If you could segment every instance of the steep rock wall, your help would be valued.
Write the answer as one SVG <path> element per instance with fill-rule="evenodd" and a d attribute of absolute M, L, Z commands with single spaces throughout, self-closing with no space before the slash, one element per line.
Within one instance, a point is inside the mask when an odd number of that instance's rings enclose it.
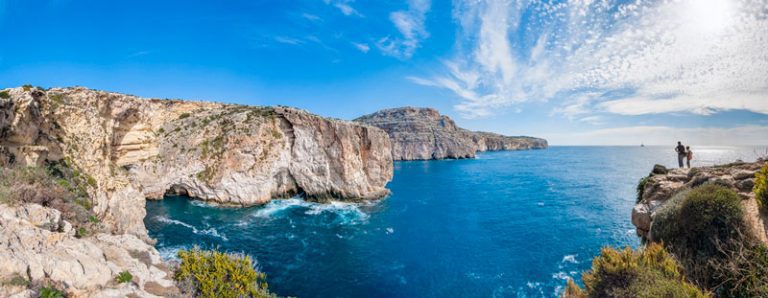
<path fill-rule="evenodd" d="M 167 191 L 184 193 L 199 199 L 225 204 L 246 205 L 263 204 L 276 197 L 286 197 L 301 193 L 309 199 L 367 200 L 380 198 L 388 194 L 386 183 L 391 180 L 393 172 L 389 138 L 385 132 L 377 128 L 350 122 L 326 119 L 300 110 L 283 107 L 259 107 L 173 100 L 144 99 L 129 95 L 78 88 L 55 88 L 45 91 L 34 88 L 13 88 L 4 90 L 5 98 L 0 98 L 0 164 L 42 165 L 45 161 L 64 160 L 93 179 L 95 186 L 90 191 L 95 211 L 119 233 L 131 233 L 146 239 L 146 231 L 143 225 L 145 198 L 160 199 Z"/>
<path fill-rule="evenodd" d="M 414 160 L 474 158 L 477 151 L 543 149 L 548 147 L 547 140 L 529 137 L 510 137 L 492 133 L 471 131 L 457 127 L 454 121 L 450 118 L 441 114 L 436 110 L 429 108 L 404 107 L 384 110 L 357 118 L 355 121 L 378 127 L 386 131 L 392 140 L 392 155 L 395 160 Z"/>

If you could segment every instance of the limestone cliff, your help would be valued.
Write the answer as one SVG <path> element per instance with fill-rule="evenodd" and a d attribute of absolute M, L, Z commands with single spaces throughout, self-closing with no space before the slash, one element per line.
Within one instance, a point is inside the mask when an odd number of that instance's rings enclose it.
<path fill-rule="evenodd" d="M 3 282 L 0 286 L 0 297 L 37 297 L 25 284 L 30 282 L 49 286 L 54 285 L 66 289 L 69 297 L 162 297 L 178 293 L 171 273 L 153 247 L 135 236 L 126 234 L 116 235 L 102 233 L 86 238 L 77 238 L 71 224 L 62 219 L 60 211 L 35 204 L 16 206 L 0 204 L 0 276 Z M 126 271 L 133 276 L 131 282 L 119 283 L 114 280 L 119 273 Z"/>
<path fill-rule="evenodd" d="M 452 119 L 431 108 L 424 108 L 404 107 L 384 110 L 355 119 L 355 121 L 378 127 L 386 131 L 390 136 L 392 143 L 392 155 L 395 160 L 413 160 L 474 158 L 477 151 L 541 149 L 548 148 L 547 140 L 529 137 L 510 137 L 492 133 L 471 131 L 457 127 Z"/>
<path fill-rule="evenodd" d="M 704 167 L 689 169 L 676 169 L 668 170 L 662 166 L 657 165 L 641 187 L 641 198 L 632 210 L 631 219 L 636 228 L 638 235 L 645 239 L 653 240 L 653 220 L 660 207 L 681 190 L 698 186 L 707 183 L 716 183 L 730 188 L 738 193 L 743 198 L 741 202 L 746 214 L 746 219 L 759 239 L 768 244 L 768 237 L 765 220 L 759 212 L 754 192 L 752 192 L 755 181 L 755 174 L 764 163 L 760 161 L 753 163 L 736 162 L 731 164 L 709 167 Z"/>
<path fill-rule="evenodd" d="M 283 107 L 259 107 L 173 100 L 144 99 L 129 95 L 78 88 L 54 88 L 46 91 L 28 87 L 5 89 L 0 95 L 0 164 L 40 165 L 45 161 L 65 159 L 73 166 L 93 179 L 94 186 L 90 191 L 95 212 L 120 233 L 131 233 L 146 239 L 146 231 L 143 225 L 145 198 L 160 199 L 168 191 L 185 193 L 198 199 L 226 204 L 245 205 L 263 204 L 276 197 L 285 197 L 301 194 L 309 199 L 322 200 L 331 198 L 352 200 L 381 198 L 387 194 L 386 183 L 392 178 L 393 170 L 389 139 L 384 131 L 377 128 L 344 121 L 326 119 L 300 110 Z"/>

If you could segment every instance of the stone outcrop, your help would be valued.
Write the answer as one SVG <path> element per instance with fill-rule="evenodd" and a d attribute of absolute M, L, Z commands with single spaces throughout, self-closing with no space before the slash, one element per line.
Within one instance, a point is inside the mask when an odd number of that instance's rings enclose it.
<path fill-rule="evenodd" d="M 0 204 L 0 266 L 0 297 L 36 297 L 32 290 L 23 285 L 10 282 L 13 278 L 44 285 L 60 284 L 62 288 L 66 288 L 70 297 L 152 297 L 165 296 L 178 292 L 171 275 L 155 248 L 133 235 L 125 234 L 120 235 L 100 234 L 86 238 L 76 238 L 71 224 L 62 219 L 59 211 L 34 204 L 11 206 Z M 124 283 L 117 283 L 114 278 L 125 270 L 133 275 L 132 281 Z"/>
<path fill-rule="evenodd" d="M 174 100 L 144 99 L 129 95 L 78 88 L 41 90 L 34 88 L 6 88 L 0 97 L 0 164 L 42 165 L 45 161 L 65 160 L 72 166 L 92 178 L 95 185 L 89 191 L 94 202 L 94 211 L 118 233 L 130 233 L 146 239 L 146 231 L 143 225 L 145 198 L 160 199 L 167 192 L 184 193 L 201 200 L 244 206 L 265 203 L 272 199 L 300 194 L 309 199 L 367 200 L 381 198 L 389 193 L 385 184 L 392 179 L 393 169 L 389 138 L 385 132 L 377 128 L 352 122 L 326 119 L 297 109 L 282 107 L 260 107 Z"/>
<path fill-rule="evenodd" d="M 659 165 L 655 166 L 643 188 L 641 198 L 632 210 L 631 219 L 633 224 L 636 228 L 637 234 L 643 238 L 653 240 L 653 220 L 660 207 L 681 190 L 692 188 L 707 183 L 716 183 L 730 188 L 738 193 L 743 199 L 741 203 L 746 213 L 746 219 L 756 234 L 763 242 L 768 243 L 765 221 L 759 211 L 753 190 L 755 179 L 755 174 L 763 164 L 762 160 L 754 163 L 737 162 L 725 165 L 687 169 L 673 169 L 669 170 Z"/>
<path fill-rule="evenodd" d="M 431 108 L 424 108 L 404 107 L 384 110 L 355 119 L 355 121 L 381 128 L 389 134 L 392 142 L 392 155 L 395 160 L 415 160 L 475 158 L 476 152 L 483 151 L 541 149 L 548 148 L 547 140 L 529 137 L 510 137 L 492 133 L 471 131 L 457 127 L 452 119 Z"/>

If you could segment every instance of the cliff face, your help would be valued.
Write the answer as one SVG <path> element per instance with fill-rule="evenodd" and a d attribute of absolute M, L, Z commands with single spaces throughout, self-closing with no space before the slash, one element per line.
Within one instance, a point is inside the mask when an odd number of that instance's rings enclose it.
<path fill-rule="evenodd" d="M 386 131 L 390 136 L 392 143 L 392 155 L 395 160 L 413 160 L 474 158 L 477 151 L 541 149 L 548 148 L 547 140 L 529 137 L 511 137 L 485 132 L 474 132 L 457 127 L 454 121 L 448 117 L 431 108 L 422 108 L 404 107 L 384 110 L 355 119 L 355 121 L 378 127 Z"/>
<path fill-rule="evenodd" d="M 295 109 L 280 107 L 258 107 L 172 100 L 144 99 L 128 95 L 77 88 L 56 88 L 44 91 L 33 88 L 5 89 L 5 98 L 0 98 L 0 164 L 40 165 L 46 160 L 66 160 L 73 166 L 92 178 L 96 185 L 90 191 L 95 212 L 120 233 L 131 233 L 147 238 L 143 224 L 145 198 L 160 199 L 167 192 L 183 193 L 204 200 L 227 204 L 249 205 L 266 203 L 273 198 L 303 194 L 310 199 L 376 199 L 387 195 L 386 183 L 392 178 L 393 172 L 389 138 L 383 130 L 350 122 L 330 120 Z"/>
<path fill-rule="evenodd" d="M 656 166 L 642 189 L 642 197 L 633 209 L 631 217 L 633 225 L 635 225 L 638 235 L 649 240 L 653 240 L 653 221 L 657 211 L 671 198 L 681 190 L 695 187 L 707 183 L 716 183 L 730 188 L 739 194 L 742 198 L 741 202 L 746 214 L 746 220 L 753 229 L 755 234 L 763 243 L 768 243 L 765 220 L 760 213 L 755 199 L 755 195 L 752 191 L 755 183 L 755 174 L 762 166 L 763 162 L 749 163 L 738 162 L 726 165 L 688 169 L 676 169 L 668 170 L 660 166 Z"/>

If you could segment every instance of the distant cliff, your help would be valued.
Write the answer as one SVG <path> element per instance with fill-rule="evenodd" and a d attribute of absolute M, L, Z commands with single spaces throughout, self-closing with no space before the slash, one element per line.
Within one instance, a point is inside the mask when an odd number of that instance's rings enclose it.
<path fill-rule="evenodd" d="M 389 134 L 392 142 L 392 155 L 395 160 L 416 160 L 473 158 L 478 151 L 542 149 L 549 147 L 546 140 L 532 137 L 513 137 L 485 132 L 475 132 L 457 127 L 452 119 L 431 108 L 404 107 L 384 110 L 357 118 L 355 121 L 381 128 Z"/>

